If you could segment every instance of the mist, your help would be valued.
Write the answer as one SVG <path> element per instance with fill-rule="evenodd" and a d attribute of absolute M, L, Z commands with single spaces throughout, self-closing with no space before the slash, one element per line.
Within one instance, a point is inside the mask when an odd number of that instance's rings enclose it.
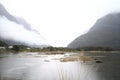
<path fill-rule="evenodd" d="M 47 42 L 43 39 L 41 35 L 39 34 L 34 30 L 30 30 L 25 28 L 26 27 L 13 21 L 11 21 L 4 16 L 0 16 L 0 38 L 3 40 L 10 40 L 18 42 L 24 43 L 28 45 L 47 45 Z"/>

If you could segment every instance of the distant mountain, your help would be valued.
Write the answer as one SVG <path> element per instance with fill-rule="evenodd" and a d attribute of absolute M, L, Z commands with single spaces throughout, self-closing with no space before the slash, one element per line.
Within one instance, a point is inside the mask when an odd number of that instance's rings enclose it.
<path fill-rule="evenodd" d="M 45 43 L 45 41 L 41 35 L 37 30 L 33 29 L 31 25 L 25 20 L 22 18 L 15 16 L 11 15 L 4 7 L 0 2 L 0 32 L 1 30 L 0 35 L 0 41 L 3 41 L 1 42 L 0 43 L 1 43 L 3 42 L 9 45 L 25 45 L 33 47 L 41 47 L 46 46 L 49 44 Z M 19 28 L 24 31 L 17 32 L 17 30 L 15 34 L 13 34 L 13 33 L 16 29 L 20 29 Z M 4 35 L 5 32 L 3 31 L 6 31 L 7 37 L 5 36 Z M 13 26 L 17 28 L 14 30 Z M 25 36 L 26 34 L 25 38 L 23 34 L 26 33 Z M 10 34 L 10 37 L 9 34 L 10 33 L 11 33 L 14 35 L 12 35 Z M 6 22 L 8 22 L 8 24 L 7 26 L 6 24 L 7 24 Z M 7 31 L 10 32 L 7 34 Z M 11 30 L 7 30 L 7 28 L 9 29 Z M 11 25 L 10 26 L 9 24 L 13 24 Z M 20 36 L 21 38 L 21 39 L 19 38 Z M 31 42 L 34 41 L 33 43 Z M 13 27 L 13 31 L 12 29 Z M 15 37 L 16 35 L 17 37 Z M 18 36 L 17 35 L 18 33 Z M 28 35 L 30 36 L 27 36 Z M 33 40 L 30 40 L 31 39 Z"/>
<path fill-rule="evenodd" d="M 104 47 L 119 48 L 120 50 L 120 13 L 112 13 L 114 14 L 109 14 L 97 20 L 95 24 L 93 26 L 87 33 L 82 35 L 78 37 L 69 44 L 68 47 L 71 48 L 86 47 L 95 47 L 99 46 Z"/>
<path fill-rule="evenodd" d="M 0 16 L 4 16 L 11 21 L 15 22 L 22 25 L 27 29 L 30 30 L 31 29 L 31 25 L 22 18 L 13 16 L 14 15 L 9 14 L 9 11 L 8 13 L 2 4 L 0 4 Z"/>

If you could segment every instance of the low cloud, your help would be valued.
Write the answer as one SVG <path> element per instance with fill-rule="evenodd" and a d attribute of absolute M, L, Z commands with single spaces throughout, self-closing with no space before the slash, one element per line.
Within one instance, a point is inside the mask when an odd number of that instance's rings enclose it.
<path fill-rule="evenodd" d="M 34 31 L 25 29 L 25 27 L 24 26 L 13 21 L 8 20 L 5 16 L 0 16 L 0 38 L 2 38 L 4 40 L 12 40 L 17 41 L 23 43 L 25 43 L 29 45 L 34 45 L 32 44 L 37 45 L 47 45 L 46 41 L 42 38 L 40 34 L 38 34 Z"/>

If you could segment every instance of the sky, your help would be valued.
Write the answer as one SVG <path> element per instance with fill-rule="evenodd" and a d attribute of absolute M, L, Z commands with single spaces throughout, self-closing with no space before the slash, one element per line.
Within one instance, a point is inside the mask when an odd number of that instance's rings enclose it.
<path fill-rule="evenodd" d="M 19 16 L 23 18 L 32 25 L 33 28 L 40 32 L 40 33 L 49 44 L 56 47 L 65 47 L 72 41 L 79 36 L 86 33 L 89 29 L 93 26 L 97 19 L 109 13 L 114 12 L 119 12 L 120 10 L 120 0 L 0 0 L 0 2 L 4 5 L 8 12 L 12 14 L 13 15 Z"/>
<path fill-rule="evenodd" d="M 31 29 L 30 30 L 25 27 L 24 26 L 12 21 L 11 21 L 7 18 L 3 16 L 0 16 L 0 39 L 6 40 L 10 40 L 18 42 L 24 43 L 25 46 L 25 44 L 30 46 L 34 45 L 32 46 L 37 45 L 35 46 L 42 45 L 47 45 L 47 42 L 43 39 L 41 35 L 38 35 L 40 34 Z"/>

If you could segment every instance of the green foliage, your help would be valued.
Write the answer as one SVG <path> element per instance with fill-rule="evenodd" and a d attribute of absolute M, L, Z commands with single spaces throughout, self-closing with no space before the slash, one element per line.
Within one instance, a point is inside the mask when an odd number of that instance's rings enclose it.
<path fill-rule="evenodd" d="M 40 50 L 45 51 L 76 51 L 76 49 L 69 48 L 65 47 L 53 47 L 49 46 L 51 47 L 46 47 Z"/>
<path fill-rule="evenodd" d="M 0 48 L 0 52 L 2 53 L 3 52 L 47 52 L 54 51 L 52 52 L 56 51 L 54 52 L 59 51 L 64 51 L 62 52 L 67 51 L 71 52 L 76 51 L 107 51 L 120 50 L 120 49 L 113 49 L 109 47 L 88 47 L 74 48 L 60 47 L 52 47 L 52 46 L 41 48 L 35 48 L 22 45 L 13 45 L 11 49 L 10 46 L 2 46 L 5 48 Z"/>
<path fill-rule="evenodd" d="M 0 46 L 8 46 L 6 43 L 0 40 Z"/>
<path fill-rule="evenodd" d="M 21 50 L 20 49 L 18 45 L 13 45 L 13 46 L 12 50 L 17 52 Z"/>
<path fill-rule="evenodd" d="M 86 47 L 76 48 L 76 50 L 80 51 L 84 50 L 85 51 L 109 51 L 116 50 L 109 47 L 102 47 L 98 46 L 94 47 L 93 46 L 91 47 Z"/>

